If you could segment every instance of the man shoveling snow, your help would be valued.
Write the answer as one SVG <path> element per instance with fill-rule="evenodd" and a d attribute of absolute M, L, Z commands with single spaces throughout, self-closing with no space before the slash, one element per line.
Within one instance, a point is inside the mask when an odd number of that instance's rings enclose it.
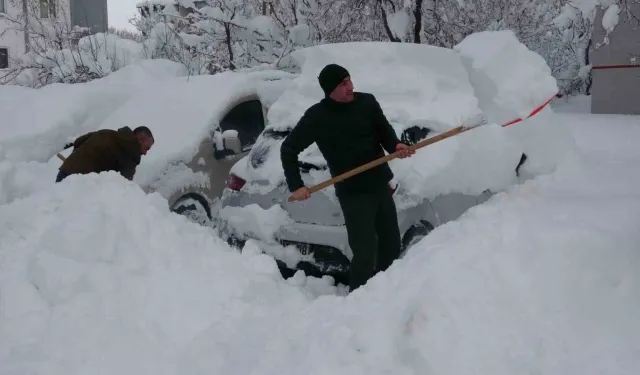
<path fill-rule="evenodd" d="M 383 147 L 388 153 L 399 152 L 400 157 L 405 158 L 414 153 L 407 145 L 400 142 L 374 96 L 366 93 L 354 92 L 348 71 L 339 65 L 330 64 L 323 69 L 318 78 L 326 97 L 308 109 L 281 146 L 281 159 L 288 186 L 294 200 L 305 200 L 311 195 L 301 178 L 298 165 L 298 154 L 315 142 L 323 155 L 333 177 L 384 156 Z M 363 173 L 336 184 L 335 189 L 345 220 L 349 244 L 353 252 L 350 280 L 351 291 L 366 283 L 376 272 L 386 270 L 400 254 L 401 242 L 395 205 L 389 183 L 394 176 L 388 164 L 384 163 Z"/>
<path fill-rule="evenodd" d="M 98 173 L 108 171 L 116 171 L 126 178 L 132 180 L 142 155 L 145 155 L 154 143 L 154 138 L 150 130 L 144 126 L 140 126 L 132 131 L 129 127 L 124 127 L 117 130 L 104 129 L 88 133 L 77 138 L 70 146 L 74 147 L 72 154 L 65 159 L 60 169 L 55 182 L 59 182 L 71 174 L 77 174 Z"/>

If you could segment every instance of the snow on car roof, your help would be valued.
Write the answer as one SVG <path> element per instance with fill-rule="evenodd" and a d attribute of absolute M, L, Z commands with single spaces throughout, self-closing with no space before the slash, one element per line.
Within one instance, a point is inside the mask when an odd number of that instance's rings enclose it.
<path fill-rule="evenodd" d="M 374 94 L 380 103 L 387 117 L 398 131 L 417 125 L 425 125 L 438 130 L 443 130 L 458 124 L 473 122 L 480 113 L 473 88 L 467 77 L 467 73 L 457 53 L 451 49 L 404 43 L 370 42 L 353 42 L 321 45 L 300 50 L 292 54 L 293 59 L 301 66 L 302 72 L 292 89 L 287 91 L 274 105 L 269 115 L 270 126 L 279 127 L 293 127 L 307 108 L 323 98 L 324 94 L 320 88 L 317 77 L 322 68 L 327 64 L 336 63 L 343 66 L 349 71 L 355 90 Z"/>
<path fill-rule="evenodd" d="M 226 72 L 208 76 L 196 76 L 169 80 L 141 91 L 116 110 L 99 127 L 115 129 L 124 126 L 134 128 L 141 125 L 147 126 L 152 130 L 155 140 L 154 145 L 147 155 L 143 157 L 135 177 L 136 181 L 144 185 L 151 183 L 172 162 L 189 162 L 196 153 L 203 139 L 209 136 L 223 116 L 237 103 L 251 97 L 258 97 L 264 105 L 268 106 L 286 85 L 287 78 L 292 76 L 288 73 L 272 70 L 249 72 Z"/>

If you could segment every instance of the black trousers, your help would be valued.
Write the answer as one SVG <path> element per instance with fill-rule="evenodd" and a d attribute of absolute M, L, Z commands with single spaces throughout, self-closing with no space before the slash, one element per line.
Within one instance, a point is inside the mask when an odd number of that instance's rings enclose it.
<path fill-rule="evenodd" d="M 342 209 L 348 235 L 348 241 L 353 253 L 350 271 L 350 290 L 352 291 L 363 285 L 378 272 L 386 270 L 400 255 L 401 247 L 401 241 L 398 224 L 396 207 L 393 199 L 391 190 L 387 186 L 373 193 L 349 194 L 340 194 L 338 198 Z"/>

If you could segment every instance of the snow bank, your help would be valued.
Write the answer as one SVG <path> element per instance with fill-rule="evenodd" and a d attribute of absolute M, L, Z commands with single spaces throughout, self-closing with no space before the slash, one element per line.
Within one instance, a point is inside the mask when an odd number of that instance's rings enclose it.
<path fill-rule="evenodd" d="M 306 278 L 300 273 L 285 282 L 279 275 L 275 262 L 251 241 L 242 254 L 231 249 L 208 229 L 168 212 L 165 201 L 157 194 L 145 195 L 138 186 L 113 173 L 69 177 L 65 182 L 0 207 L 0 373 L 44 375 L 81 374 L 163 375 L 246 374 L 492 374 L 537 373 L 549 375 L 598 373 L 629 375 L 640 372 L 639 269 L 640 176 L 632 173 L 640 157 L 635 141 L 640 137 L 637 116 L 559 115 L 574 131 L 581 159 L 567 160 L 552 174 L 510 189 L 466 213 L 461 219 L 436 228 L 388 270 L 348 297 L 326 295 L 338 292 L 328 279 Z"/>
<path fill-rule="evenodd" d="M 224 233 L 235 234 L 243 234 L 253 238 L 268 242 L 274 242 L 276 234 L 285 226 L 292 224 L 292 220 L 287 212 L 279 205 L 275 205 L 266 210 L 255 204 L 251 204 L 244 207 L 234 207 L 228 206 L 221 209 L 219 213 L 219 219 L 228 227 L 224 228 Z"/>
<path fill-rule="evenodd" d="M 630 172 L 640 156 L 632 141 L 640 135 L 636 119 L 585 116 L 580 118 L 562 117 L 563 121 L 574 120 L 572 127 L 581 143 L 583 159 L 579 162 L 567 162 L 551 176 L 542 177 L 512 189 L 471 210 L 459 220 L 439 227 L 409 251 L 406 257 L 346 299 L 329 297 L 320 298 L 302 310 L 287 312 L 276 321 L 250 324 L 224 345 L 220 345 L 222 333 L 214 329 L 204 332 L 185 356 L 183 374 L 348 374 L 496 374 L 535 373 L 551 375 L 598 373 L 629 375 L 640 372 L 640 359 L 636 352 L 640 345 L 639 300 L 640 280 L 637 224 L 640 220 L 640 177 Z M 225 361 L 209 359 L 224 348 Z"/>
<path fill-rule="evenodd" d="M 179 374 L 181 354 L 200 333 L 213 329 L 220 333 L 221 345 L 242 330 L 246 323 L 276 319 L 283 309 L 300 310 L 318 295 L 336 292 L 327 279 L 308 282 L 313 287 L 306 289 L 307 279 L 300 276 L 288 283 L 283 281 L 272 257 L 249 251 L 241 254 L 230 248 L 209 229 L 191 223 L 182 216 L 169 213 L 165 201 L 157 194 L 146 195 L 138 186 L 112 172 L 99 175 L 73 176 L 45 191 L 0 207 L 0 368 L 0 374 L 30 373 L 35 374 Z M 223 350 L 213 354 L 216 360 L 224 360 Z"/>

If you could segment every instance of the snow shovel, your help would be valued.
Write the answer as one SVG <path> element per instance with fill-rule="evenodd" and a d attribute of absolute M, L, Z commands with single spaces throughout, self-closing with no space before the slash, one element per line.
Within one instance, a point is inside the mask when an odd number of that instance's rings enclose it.
<path fill-rule="evenodd" d="M 310 193 L 312 194 L 325 188 L 358 174 L 384 163 L 397 158 L 399 156 L 399 152 L 397 151 L 377 159 L 344 173 L 318 184 L 314 185 L 309 188 Z M 410 150 L 414 151 L 429 145 L 465 132 L 479 126 L 464 127 L 466 126 L 459 126 L 438 135 L 419 142 L 409 147 Z M 292 197 L 289 197 L 289 202 L 293 201 Z"/>
<path fill-rule="evenodd" d="M 400 155 L 398 151 L 379 158 L 354 169 L 344 173 L 318 184 L 309 187 L 310 195 L 329 186 L 333 185 L 346 179 L 389 161 L 395 159 Z M 414 151 L 443 140 L 460 134 L 472 129 L 485 125 L 485 123 L 469 126 L 459 126 L 433 137 L 421 141 L 409 147 L 410 150 Z M 525 120 L 537 114 L 555 98 L 555 93 L 551 98 L 531 112 L 525 119 L 519 118 L 508 122 L 502 125 L 503 128 Z M 287 201 L 293 202 L 292 195 Z"/>

